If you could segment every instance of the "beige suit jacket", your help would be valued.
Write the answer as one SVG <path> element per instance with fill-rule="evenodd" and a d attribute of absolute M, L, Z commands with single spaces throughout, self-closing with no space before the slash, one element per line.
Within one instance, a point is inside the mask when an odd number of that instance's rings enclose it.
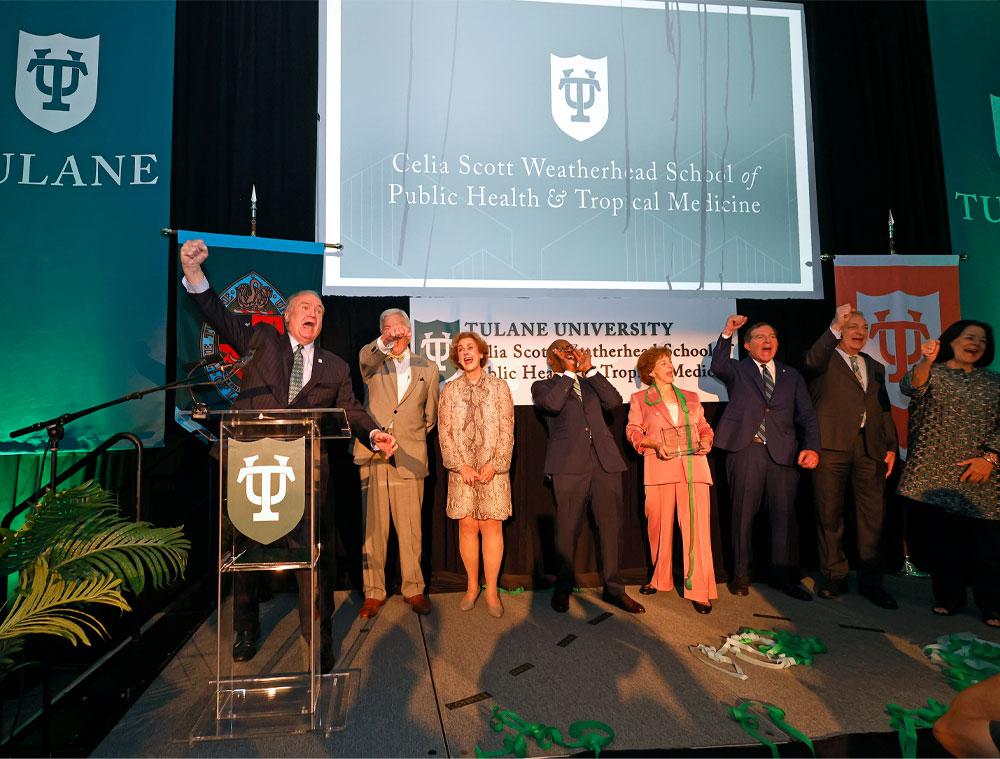
<path fill-rule="evenodd" d="M 380 428 L 394 435 L 399 447 L 391 460 L 401 478 L 424 478 L 428 473 L 428 462 L 426 437 L 436 424 L 439 389 L 439 372 L 435 365 L 421 356 L 410 353 L 411 381 L 402 399 L 398 401 L 396 366 L 377 346 L 376 340 L 361 348 L 359 355 L 360 370 L 366 386 L 364 407 Z M 376 456 L 383 456 L 357 440 L 354 449 L 354 461 L 358 466 L 369 462 Z"/>

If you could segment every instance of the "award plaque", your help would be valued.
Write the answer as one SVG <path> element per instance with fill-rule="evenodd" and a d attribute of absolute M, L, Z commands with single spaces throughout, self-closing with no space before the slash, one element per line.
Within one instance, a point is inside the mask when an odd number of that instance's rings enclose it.
<path fill-rule="evenodd" d="M 683 456 L 696 454 L 700 448 L 700 440 L 698 429 L 694 426 L 681 425 L 670 429 L 665 428 L 660 430 L 661 441 L 667 449 L 667 459 Z M 688 445 L 688 439 L 689 429 L 691 446 Z"/>

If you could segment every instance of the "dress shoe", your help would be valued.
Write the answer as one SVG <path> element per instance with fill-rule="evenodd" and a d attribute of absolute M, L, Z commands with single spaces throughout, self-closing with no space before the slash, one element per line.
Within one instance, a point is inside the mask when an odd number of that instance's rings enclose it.
<path fill-rule="evenodd" d="M 775 586 L 791 598 L 802 601 L 813 601 L 813 596 L 801 583 L 792 583 L 790 582 Z"/>
<path fill-rule="evenodd" d="M 638 592 L 643 595 L 652 595 L 657 593 L 659 590 L 648 583 L 641 586 Z"/>
<path fill-rule="evenodd" d="M 727 586 L 731 594 L 738 596 L 747 596 L 749 592 L 749 578 L 746 576 L 738 576 L 730 580 Z"/>
<path fill-rule="evenodd" d="M 251 630 L 244 630 L 236 631 L 234 639 L 232 657 L 234 662 L 243 662 L 250 661 L 255 655 L 257 651 L 257 640 L 259 636 L 259 628 L 255 628 Z"/>
<path fill-rule="evenodd" d="M 827 599 L 832 599 L 849 592 L 849 585 L 846 578 L 831 580 L 825 581 L 818 590 L 817 594 L 820 598 Z"/>
<path fill-rule="evenodd" d="M 605 591 L 602 596 L 603 600 L 616 606 L 629 613 L 634 614 L 644 613 L 646 610 L 644 606 L 633 599 L 623 592 L 619 595 L 613 594 Z"/>
<path fill-rule="evenodd" d="M 713 607 L 711 603 L 701 603 L 697 601 L 692 601 L 693 608 L 700 614 L 709 614 L 713 611 Z"/>
<path fill-rule="evenodd" d="M 863 587 L 859 588 L 859 593 L 877 606 L 883 609 L 892 610 L 898 609 L 898 605 L 895 599 L 881 587 Z"/>
<path fill-rule="evenodd" d="M 366 598 L 359 613 L 359 617 L 367 619 L 376 616 L 381 608 L 385 603 L 385 599 Z"/>
<path fill-rule="evenodd" d="M 408 597 L 404 597 L 404 601 L 409 604 L 415 613 L 422 615 L 427 615 L 431 613 L 432 608 L 429 600 L 424 594 L 418 594 Z"/>
<path fill-rule="evenodd" d="M 555 591 L 553 594 L 551 602 L 551 606 L 553 610 L 559 613 L 565 613 L 568 611 L 569 603 L 569 594 L 565 592 Z"/>

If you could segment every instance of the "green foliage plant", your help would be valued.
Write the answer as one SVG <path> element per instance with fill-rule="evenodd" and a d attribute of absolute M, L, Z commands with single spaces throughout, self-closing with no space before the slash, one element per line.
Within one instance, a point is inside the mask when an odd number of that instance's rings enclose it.
<path fill-rule="evenodd" d="M 18 573 L 17 588 L 0 614 L 0 679 L 16 667 L 27 635 L 47 635 L 60 637 L 73 644 L 91 645 L 91 640 L 108 636 L 107 629 L 91 607 L 95 604 L 131 611 L 125 592 L 139 595 L 149 583 L 160 589 L 184 574 L 190 545 L 180 527 L 158 528 L 147 522 L 130 522 L 121 516 L 112 495 L 92 480 L 77 486 L 45 494 L 18 530 L 0 530 L 0 577 Z"/>

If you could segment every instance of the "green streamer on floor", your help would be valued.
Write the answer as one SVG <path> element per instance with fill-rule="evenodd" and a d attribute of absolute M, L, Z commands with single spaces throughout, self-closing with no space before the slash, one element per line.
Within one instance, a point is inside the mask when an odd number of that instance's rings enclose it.
<path fill-rule="evenodd" d="M 739 724 L 741 728 L 757 741 L 768 748 L 775 759 L 779 757 L 777 745 L 761 732 L 761 726 L 760 717 L 752 712 L 756 707 L 765 711 L 770 722 L 790 738 L 805 744 L 814 758 L 816 755 L 812 740 L 803 733 L 788 723 L 785 719 L 785 711 L 779 707 L 770 703 L 752 700 L 741 700 L 736 706 L 727 708 L 728 716 Z"/>
<path fill-rule="evenodd" d="M 1000 672 L 1000 645 L 981 639 L 970 633 L 957 633 L 940 637 L 936 643 L 923 647 L 924 654 L 934 662 L 942 666 L 942 671 L 951 686 L 957 691 L 961 691 Z"/>
<path fill-rule="evenodd" d="M 785 658 L 794 659 L 796 664 L 812 666 L 814 655 L 828 652 L 827 646 L 817 637 L 804 637 L 785 631 L 776 631 L 751 628 L 742 628 L 738 636 L 749 633 L 773 640 L 774 644 L 760 644 L 751 640 L 745 641 L 770 658 L 775 660 L 784 654 Z"/>
<path fill-rule="evenodd" d="M 917 729 L 933 727 L 935 723 L 946 711 L 946 707 L 941 703 L 933 699 L 928 699 L 927 707 L 915 709 L 906 709 L 894 704 L 887 704 L 885 710 L 890 718 L 890 728 L 898 733 L 898 737 L 901 755 L 905 759 L 915 759 L 917 755 Z"/>
<path fill-rule="evenodd" d="M 571 723 L 566 738 L 557 728 L 540 723 L 530 723 L 511 710 L 505 710 L 494 704 L 490 721 L 491 729 L 499 733 L 504 733 L 502 748 L 494 751 L 485 751 L 477 745 L 475 750 L 477 758 L 484 759 L 514 755 L 520 759 L 528 755 L 528 739 L 533 740 L 541 750 L 548 750 L 554 744 L 564 748 L 592 752 L 597 758 L 602 750 L 614 740 L 614 732 L 611 727 L 601 721 L 585 720 Z"/>
<path fill-rule="evenodd" d="M 498 587 L 498 592 L 503 594 L 514 595 L 523 594 L 527 590 L 522 586 L 518 586 L 517 588 L 511 589 L 507 589 L 502 587 Z M 487 586 L 481 585 L 480 587 L 481 591 L 485 591 Z"/>

